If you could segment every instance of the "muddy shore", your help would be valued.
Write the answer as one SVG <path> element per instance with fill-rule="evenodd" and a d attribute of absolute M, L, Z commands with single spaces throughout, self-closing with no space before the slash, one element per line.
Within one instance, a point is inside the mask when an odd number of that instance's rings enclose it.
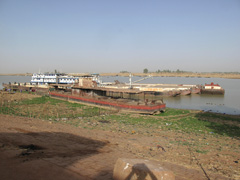
<path fill-rule="evenodd" d="M 197 155 L 192 156 L 188 150 L 180 145 L 172 145 L 170 142 L 175 139 L 184 140 L 182 134 L 178 134 L 171 132 L 163 133 L 159 136 L 151 136 L 130 134 L 92 129 L 86 129 L 82 127 L 75 127 L 69 124 L 55 123 L 38 119 L 22 117 L 17 117 L 5 115 L 0 115 L 0 173 L 1 179 L 21 180 L 26 179 L 32 179 L 36 180 L 45 179 L 63 179 L 86 180 L 90 179 L 99 180 L 108 180 L 112 179 L 113 169 L 115 163 L 118 158 L 136 158 L 153 159 L 158 161 L 166 168 L 174 172 L 177 180 L 193 179 L 196 180 L 203 180 L 207 179 L 201 168 L 197 163 L 201 163 L 207 173 L 209 178 L 221 180 L 230 179 L 237 179 L 236 173 L 231 175 L 227 171 L 232 171 L 230 167 L 224 167 L 225 161 L 230 161 L 233 159 L 227 159 L 230 153 L 220 153 L 214 152 L 204 158 Z M 208 170 L 205 164 L 210 160 L 218 165 L 213 167 L 212 171 Z M 218 173 L 220 169 L 227 172 L 225 176 Z M 219 161 L 224 164 L 217 163 Z"/>

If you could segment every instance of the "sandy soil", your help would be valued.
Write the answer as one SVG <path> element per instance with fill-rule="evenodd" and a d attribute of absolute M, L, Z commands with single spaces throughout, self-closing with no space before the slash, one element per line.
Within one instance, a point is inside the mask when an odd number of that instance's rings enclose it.
<path fill-rule="evenodd" d="M 184 155 L 188 158 L 184 158 L 186 162 L 182 162 L 184 154 L 187 150 L 180 146 L 177 148 L 168 144 L 170 139 L 177 138 L 176 134 L 170 132 L 164 136 L 160 137 L 136 135 L 131 135 L 127 134 L 96 130 L 89 130 L 65 124 L 57 123 L 53 123 L 43 120 L 5 115 L 0 115 L 0 175 L 1 179 L 66 179 L 112 179 L 112 174 L 114 165 L 117 159 L 121 157 L 128 158 L 141 158 L 159 160 L 163 166 L 173 171 L 176 175 L 176 179 L 236 179 L 240 177 L 236 174 L 232 177 L 227 173 L 228 168 L 225 169 L 227 177 L 219 174 L 215 166 L 215 171 L 209 171 L 206 166 L 200 166 L 210 158 L 215 162 L 219 161 L 224 165 L 228 155 L 226 151 L 225 155 L 212 153 L 212 155 L 204 158 L 193 154 L 191 156 L 191 150 Z M 231 162 L 232 166 L 238 165 L 237 163 Z M 219 169 L 224 169 L 224 166 L 218 166 Z M 207 177 L 204 173 L 204 170 L 207 174 Z M 229 155 L 234 156 L 234 154 Z"/>

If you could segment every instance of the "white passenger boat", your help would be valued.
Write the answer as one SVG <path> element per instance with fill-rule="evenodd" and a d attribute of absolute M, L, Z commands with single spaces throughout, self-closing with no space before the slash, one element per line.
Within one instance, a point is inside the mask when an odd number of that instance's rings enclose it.
<path fill-rule="evenodd" d="M 67 76 L 66 74 L 60 73 L 47 73 L 41 74 L 43 73 L 39 73 L 37 74 L 33 74 L 32 76 L 31 83 L 34 84 L 72 84 L 77 82 L 79 78 L 80 77 Z"/>

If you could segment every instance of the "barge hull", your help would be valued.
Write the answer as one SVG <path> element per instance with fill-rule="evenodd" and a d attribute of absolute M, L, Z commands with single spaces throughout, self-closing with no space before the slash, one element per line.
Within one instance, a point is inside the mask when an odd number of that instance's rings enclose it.
<path fill-rule="evenodd" d="M 133 105 L 125 104 L 114 102 L 110 102 L 102 100 L 97 99 L 93 99 L 81 97 L 73 96 L 71 95 L 61 94 L 53 92 L 49 92 L 49 96 L 50 95 L 53 97 L 62 98 L 73 101 L 81 102 L 89 104 L 104 106 L 111 107 L 118 109 L 133 111 L 141 113 L 145 113 L 152 114 L 159 112 L 163 112 L 165 110 L 166 106 L 166 104 L 165 103 L 152 105 Z"/>
<path fill-rule="evenodd" d="M 221 89 L 222 90 L 214 89 L 202 89 L 201 92 L 201 94 L 207 94 L 216 95 L 214 94 L 219 95 L 224 95 L 225 94 L 225 90 Z"/>

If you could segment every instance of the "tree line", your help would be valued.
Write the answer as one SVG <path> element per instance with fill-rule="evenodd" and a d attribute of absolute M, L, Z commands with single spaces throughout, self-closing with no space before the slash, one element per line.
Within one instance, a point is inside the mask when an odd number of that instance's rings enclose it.
<path fill-rule="evenodd" d="M 161 70 L 159 69 L 155 71 L 150 71 L 146 68 L 144 68 L 143 71 L 143 73 L 147 74 L 148 73 L 194 73 L 190 71 L 186 71 L 178 69 L 176 71 L 167 69 Z M 216 73 L 231 74 L 240 74 L 240 72 L 200 72 L 203 73 Z M 124 71 L 120 71 L 120 73 L 130 73 L 129 71 L 123 70 Z"/>
<path fill-rule="evenodd" d="M 185 71 L 178 69 L 176 71 L 172 71 L 168 69 L 166 70 L 161 70 L 159 69 L 154 72 L 150 72 L 146 67 L 144 70 L 143 68 L 143 73 L 184 73 L 189 71 Z"/>

